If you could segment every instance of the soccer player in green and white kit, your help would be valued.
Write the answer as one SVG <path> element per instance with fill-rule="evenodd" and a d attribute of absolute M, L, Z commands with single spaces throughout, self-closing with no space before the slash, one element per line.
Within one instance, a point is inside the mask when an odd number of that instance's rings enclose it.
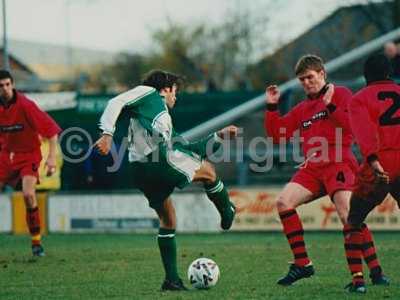
<path fill-rule="evenodd" d="M 99 152 L 104 155 L 110 152 L 116 122 L 122 110 L 128 109 L 132 116 L 128 130 L 129 152 L 129 160 L 132 164 L 135 174 L 141 174 L 135 178 L 139 188 L 147 198 L 150 206 L 157 212 L 160 222 L 158 238 L 158 243 L 166 277 L 162 285 L 161 290 L 186 290 L 177 272 L 177 260 L 175 234 L 176 224 L 176 216 L 174 207 L 170 197 L 175 187 L 182 188 L 193 182 L 202 182 L 208 197 L 215 205 L 221 217 L 221 228 L 226 230 L 231 227 L 235 214 L 235 208 L 229 198 L 228 193 L 222 182 L 217 176 L 211 163 L 206 161 L 208 149 L 216 151 L 223 139 L 236 137 L 238 129 L 234 126 L 229 126 L 194 143 L 189 143 L 174 132 L 171 117 L 168 111 L 175 105 L 177 88 L 183 79 L 179 76 L 165 71 L 155 70 L 146 75 L 143 84 L 117 96 L 110 100 L 100 120 L 100 127 L 102 135 L 95 145 Z"/>

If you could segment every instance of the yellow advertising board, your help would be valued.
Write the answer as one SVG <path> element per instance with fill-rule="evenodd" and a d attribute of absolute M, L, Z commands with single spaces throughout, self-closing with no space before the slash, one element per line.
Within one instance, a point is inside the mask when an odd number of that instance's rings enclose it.
<path fill-rule="evenodd" d="M 39 179 L 40 183 L 36 185 L 36 190 L 59 190 L 61 186 L 61 171 L 63 163 L 61 147 L 59 145 L 57 146 L 56 159 L 57 160 L 56 165 L 56 170 L 54 174 L 50 176 L 46 176 L 47 168 L 45 164 L 49 153 L 49 144 L 48 140 L 44 139 L 41 142 L 41 151 L 43 159 L 42 160 L 39 169 Z"/>
<path fill-rule="evenodd" d="M 24 201 L 22 192 L 15 192 L 12 196 L 12 216 L 13 214 L 12 223 L 12 232 L 15 234 L 29 234 L 29 230 L 26 223 L 26 209 Z M 40 215 L 41 223 L 41 233 L 46 235 L 47 231 L 47 205 L 48 193 L 37 193 L 37 198 Z"/>
<path fill-rule="evenodd" d="M 232 229 L 237 230 L 281 230 L 281 225 L 276 207 L 276 198 L 281 189 L 273 188 L 275 189 L 252 189 L 244 188 L 242 189 L 231 189 L 229 193 L 232 200 L 235 204 L 237 208 L 237 214 Z M 303 223 L 304 229 L 325 230 L 342 230 L 342 225 L 335 211 L 335 207 L 327 196 L 301 206 L 297 209 Z M 392 230 L 400 230 L 400 212 L 397 206 L 397 202 L 389 195 L 386 200 L 368 215 L 367 222 L 371 229 Z"/>

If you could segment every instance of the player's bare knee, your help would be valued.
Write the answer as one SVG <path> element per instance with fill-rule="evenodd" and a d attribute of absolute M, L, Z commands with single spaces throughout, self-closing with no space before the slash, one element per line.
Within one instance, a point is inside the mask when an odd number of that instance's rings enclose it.
<path fill-rule="evenodd" d="M 23 195 L 24 199 L 29 200 L 33 199 L 35 196 L 35 192 L 30 190 L 26 190 L 28 191 L 23 191 Z"/>
<path fill-rule="evenodd" d="M 341 207 L 336 207 L 336 210 L 339 218 L 342 224 L 347 224 L 347 222 L 349 214 L 349 208 L 346 206 L 339 206 Z"/>
<path fill-rule="evenodd" d="M 279 212 L 294 208 L 291 205 L 288 198 L 282 195 L 279 195 L 277 198 L 276 202 L 277 208 Z"/>
<path fill-rule="evenodd" d="M 25 203 L 28 208 L 33 208 L 35 205 L 35 192 L 33 191 L 23 191 L 23 196 Z"/>
<path fill-rule="evenodd" d="M 348 220 L 347 222 L 348 218 L 348 211 L 338 211 L 338 215 L 340 220 L 342 221 L 340 222 L 344 225 L 347 224 Z"/>
<path fill-rule="evenodd" d="M 205 181 L 206 184 L 210 184 L 214 183 L 217 179 L 217 176 L 214 168 L 209 168 L 207 174 L 207 179 Z"/>
<path fill-rule="evenodd" d="M 160 223 L 160 227 L 168 229 L 175 229 L 176 227 L 176 216 L 173 204 L 172 203 L 171 199 L 167 199 L 164 203 L 162 207 L 158 208 L 156 211 L 158 215 Z"/>
<path fill-rule="evenodd" d="M 206 184 L 210 184 L 214 183 L 217 179 L 217 177 L 215 169 L 213 165 L 207 162 L 204 162 L 202 167 L 200 171 L 199 180 Z"/>
<path fill-rule="evenodd" d="M 176 227 L 176 220 L 172 218 L 165 217 L 161 217 L 160 220 L 160 227 L 167 229 L 175 229 Z"/>

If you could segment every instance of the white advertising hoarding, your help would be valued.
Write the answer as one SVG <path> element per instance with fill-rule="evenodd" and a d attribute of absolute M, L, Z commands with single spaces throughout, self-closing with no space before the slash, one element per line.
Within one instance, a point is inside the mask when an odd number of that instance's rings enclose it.
<path fill-rule="evenodd" d="M 148 206 L 148 201 L 141 194 L 134 193 L 130 194 L 118 194 L 52 195 L 49 199 L 49 232 L 111 232 L 156 231 L 160 225 L 155 211 Z M 276 198 L 281 188 L 230 188 L 229 194 L 237 209 L 237 213 L 232 230 L 241 231 L 281 230 L 281 225 L 276 208 Z M 220 232 L 220 217 L 214 206 L 204 193 L 182 193 L 173 194 L 173 200 L 176 211 L 178 232 Z M 327 196 L 297 208 L 298 212 L 303 222 L 304 229 L 321 230 L 342 230 L 342 225 L 335 211 L 335 207 Z M 400 230 L 400 212 L 394 199 L 389 197 L 368 216 L 367 222 L 371 229 L 378 230 Z"/>
<path fill-rule="evenodd" d="M 12 228 L 12 214 L 11 199 L 9 194 L 1 193 L 0 194 L 0 232 L 11 232 Z"/>
<path fill-rule="evenodd" d="M 280 230 L 282 228 L 276 206 L 276 198 L 281 189 L 277 188 L 268 189 L 254 188 L 237 189 L 233 188 L 228 192 L 237 209 L 237 215 L 232 229 L 244 231 L 249 230 Z M 301 206 L 297 210 L 302 221 L 304 229 L 323 230 L 342 230 L 342 225 L 335 210 L 335 206 L 327 196 Z M 366 221 L 368 225 L 371 229 L 393 230 L 400 230 L 400 212 L 397 206 L 397 202 L 389 195 L 385 201 L 371 212 Z"/>
<path fill-rule="evenodd" d="M 159 225 L 158 218 L 154 210 L 148 206 L 148 202 L 141 194 L 130 194 L 98 195 L 54 195 L 49 198 L 49 232 L 106 232 L 141 231 L 154 231 L 158 229 Z M 218 213 L 211 202 L 202 194 L 178 194 L 174 195 L 174 204 L 176 209 L 177 219 L 177 230 L 181 232 L 210 232 L 219 230 L 219 217 Z"/>

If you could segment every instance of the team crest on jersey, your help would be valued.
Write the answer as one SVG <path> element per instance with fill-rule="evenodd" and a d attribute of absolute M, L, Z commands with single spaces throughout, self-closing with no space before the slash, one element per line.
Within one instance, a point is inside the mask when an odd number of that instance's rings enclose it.
<path fill-rule="evenodd" d="M 312 118 L 308 120 L 302 122 L 302 128 L 305 129 L 309 129 L 313 123 L 318 121 L 320 120 L 327 119 L 328 117 L 328 111 L 326 110 L 319 112 L 312 116 Z"/>
<path fill-rule="evenodd" d="M 18 132 L 23 130 L 24 129 L 24 125 L 22 124 L 15 124 L 13 125 L 0 125 L 0 132 L 5 133 Z"/>

